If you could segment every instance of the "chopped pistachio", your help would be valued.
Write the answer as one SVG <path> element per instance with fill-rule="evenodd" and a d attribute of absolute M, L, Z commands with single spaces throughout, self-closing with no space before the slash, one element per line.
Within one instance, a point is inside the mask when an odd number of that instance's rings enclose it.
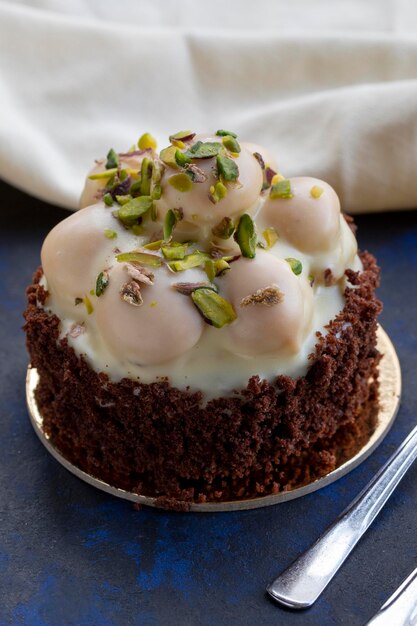
<path fill-rule="evenodd" d="M 136 263 L 128 263 L 124 265 L 124 266 L 131 279 L 139 283 L 143 283 L 149 285 L 154 285 L 154 273 L 146 267 Z"/>
<path fill-rule="evenodd" d="M 199 183 L 205 182 L 207 180 L 207 176 L 204 171 L 199 168 L 196 164 L 190 163 L 192 164 L 185 164 L 184 168 L 185 172 L 190 178 L 192 182 Z"/>
<path fill-rule="evenodd" d="M 121 253 L 116 255 L 117 261 L 123 263 L 138 263 L 145 266 L 155 267 L 159 267 L 163 264 L 163 260 L 159 256 L 139 251 L 133 251 L 131 252 Z"/>
<path fill-rule="evenodd" d="M 127 204 L 131 199 L 132 201 L 132 196 L 129 194 L 125 194 L 127 195 L 116 195 L 115 197 L 117 202 L 121 205 Z"/>
<path fill-rule="evenodd" d="M 140 217 L 146 213 L 151 209 L 153 202 L 151 196 L 140 196 L 132 199 L 121 207 L 116 213 L 117 217 L 124 225 L 129 227 L 136 223 L 139 217 Z"/>
<path fill-rule="evenodd" d="M 145 231 L 144 227 L 140 224 L 133 224 L 130 228 L 131 231 L 134 235 L 139 236 L 143 235 Z"/>
<path fill-rule="evenodd" d="M 96 281 L 95 294 L 98 297 L 100 297 L 109 284 L 109 278 L 108 273 L 107 271 L 103 271 L 98 274 Z"/>
<path fill-rule="evenodd" d="M 225 181 L 236 181 L 239 175 L 239 170 L 237 165 L 234 160 L 233 160 L 228 157 L 218 154 L 216 158 L 217 167 L 219 174 Z"/>
<path fill-rule="evenodd" d="M 112 147 L 108 152 L 107 156 L 107 160 L 105 166 L 106 170 L 111 170 L 109 169 L 117 168 L 119 165 L 119 157 L 118 155 Z"/>
<path fill-rule="evenodd" d="M 293 258 L 290 257 L 285 259 L 288 263 L 290 265 L 291 269 L 295 275 L 299 276 L 302 272 L 302 264 L 300 260 Z"/>
<path fill-rule="evenodd" d="M 270 192 L 270 199 L 289 199 L 293 197 L 290 180 L 285 179 L 272 184 Z"/>
<path fill-rule="evenodd" d="M 216 285 L 206 282 L 186 283 L 188 282 L 180 282 L 171 285 L 175 290 L 184 295 L 191 295 L 191 293 L 197 289 L 202 288 L 213 289 L 211 290 L 217 291 Z"/>
<path fill-rule="evenodd" d="M 208 254 L 197 250 L 197 251 L 185 256 L 182 260 L 173 261 L 168 264 L 171 270 L 175 272 L 182 271 L 203 265 L 204 263 L 210 259 Z"/>
<path fill-rule="evenodd" d="M 324 190 L 322 187 L 315 185 L 311 188 L 310 193 L 310 194 L 313 198 L 318 199 L 323 194 Z"/>
<path fill-rule="evenodd" d="M 168 260 L 181 260 L 185 258 L 188 245 L 187 243 L 182 244 L 177 242 L 173 242 L 172 244 L 162 246 L 161 249 L 164 257 Z"/>
<path fill-rule="evenodd" d="M 176 141 L 180 141 L 185 142 L 190 141 L 195 137 L 195 133 L 194 132 L 189 130 L 184 130 L 186 131 L 180 131 L 176 133 L 169 136 L 169 141 L 171 142 Z"/>
<path fill-rule="evenodd" d="M 272 182 L 277 174 L 268 164 L 267 166 L 266 164 L 264 173 L 265 181 L 268 187 L 272 184 Z M 278 182 L 284 178 L 280 177 L 279 179 L 274 182 Z"/>
<path fill-rule="evenodd" d="M 150 242 L 144 245 L 143 248 L 152 250 L 156 250 L 160 249 L 163 242 L 163 240 L 158 240 L 156 241 Z"/>
<path fill-rule="evenodd" d="M 227 136 L 223 136 L 222 142 L 226 149 L 233 153 L 237 154 L 241 152 L 241 148 L 236 138 L 231 135 L 225 135 Z"/>
<path fill-rule="evenodd" d="M 146 196 L 150 195 L 151 183 L 152 174 L 153 168 L 153 160 L 147 157 L 142 159 L 141 168 L 141 187 L 140 189 L 141 195 Z"/>
<path fill-rule="evenodd" d="M 237 136 L 237 134 L 231 131 L 221 129 L 216 131 L 216 135 L 219 136 L 230 136 L 234 138 L 238 137 Z"/>
<path fill-rule="evenodd" d="M 263 230 L 263 235 L 267 245 L 267 249 L 271 248 L 278 240 L 278 235 L 273 227 L 268 227 L 264 232 Z"/>
<path fill-rule="evenodd" d="M 87 311 L 87 314 L 90 315 L 93 313 L 94 309 L 90 299 L 89 299 L 88 295 L 86 295 L 83 300 L 85 306 Z"/>
<path fill-rule="evenodd" d="M 265 170 L 265 164 L 264 160 L 262 156 L 259 152 L 254 152 L 253 155 L 255 157 L 259 164 L 262 170 Z"/>
<path fill-rule="evenodd" d="M 227 187 L 220 181 L 218 181 L 215 185 L 210 187 L 209 197 L 210 201 L 216 204 L 221 200 L 226 197 L 226 196 L 228 192 Z"/>
<path fill-rule="evenodd" d="M 99 172 L 97 172 L 88 176 L 88 179 L 93 180 L 109 179 L 117 173 L 117 168 L 114 168 L 106 170 Z"/>
<path fill-rule="evenodd" d="M 137 181 L 136 181 L 131 185 L 129 190 L 131 195 L 140 195 L 141 193 L 141 186 L 142 182 L 140 177 Z"/>
<path fill-rule="evenodd" d="M 120 290 L 120 294 L 123 300 L 129 304 L 135 306 L 140 306 L 143 304 L 143 300 L 139 283 L 133 280 L 128 283 L 126 283 L 122 286 Z"/>
<path fill-rule="evenodd" d="M 105 229 L 104 232 L 104 234 L 107 239 L 113 239 L 117 238 L 117 232 L 111 229 Z"/>
<path fill-rule="evenodd" d="M 176 153 L 178 149 L 176 146 L 171 145 L 160 152 L 160 158 L 163 163 L 168 166 L 172 168 L 177 169 L 178 165 L 176 161 Z"/>
<path fill-rule="evenodd" d="M 258 290 L 256 292 L 242 299 L 240 305 L 241 307 L 245 307 L 251 305 L 256 305 L 273 306 L 280 303 L 284 300 L 284 295 L 277 286 L 274 285 Z"/>
<path fill-rule="evenodd" d="M 138 142 L 138 146 L 140 150 L 145 150 L 151 148 L 152 150 L 156 150 L 157 144 L 157 143 L 154 137 L 149 133 L 145 133 L 139 138 Z"/>
<path fill-rule="evenodd" d="M 153 162 L 152 179 L 152 183 L 156 184 L 161 182 L 162 177 L 164 170 L 165 169 L 163 164 L 160 160 L 156 159 Z"/>
<path fill-rule="evenodd" d="M 193 184 L 190 178 L 187 174 L 183 173 L 178 173 L 180 174 L 175 174 L 171 176 L 168 180 L 169 184 L 174 188 L 182 193 L 189 192 L 192 188 Z"/>
<path fill-rule="evenodd" d="M 243 256 L 249 258 L 254 258 L 256 254 L 256 248 L 257 238 L 254 224 L 252 218 L 247 214 L 243 214 L 240 219 L 236 230 L 233 237 L 239 246 Z"/>
<path fill-rule="evenodd" d="M 213 281 L 215 277 L 220 276 L 230 269 L 230 266 L 226 258 L 221 258 L 217 259 L 210 259 L 205 262 L 204 267 L 206 273 L 209 280 Z"/>
<path fill-rule="evenodd" d="M 150 302 L 149 306 L 152 308 L 156 307 L 157 305 L 157 301 L 154 300 Z"/>
<path fill-rule="evenodd" d="M 283 175 L 279 173 L 276 173 L 272 176 L 271 181 L 271 185 L 275 185 L 280 182 L 286 180 L 284 176 Z"/>
<path fill-rule="evenodd" d="M 152 199 L 154 200 L 158 200 L 161 198 L 162 194 L 162 187 L 159 183 L 155 183 L 157 184 L 154 184 L 151 194 Z"/>
<path fill-rule="evenodd" d="M 191 298 L 204 319 L 211 325 L 217 328 L 220 328 L 227 324 L 229 324 L 235 320 L 237 316 L 232 304 L 223 298 L 212 289 L 206 288 L 195 289 L 191 294 Z"/>
<path fill-rule="evenodd" d="M 177 149 L 175 153 L 175 160 L 177 165 L 181 167 L 183 167 L 187 164 L 191 163 L 191 158 L 187 157 L 181 150 Z"/>
<path fill-rule="evenodd" d="M 212 228 L 212 232 L 215 236 L 225 240 L 230 238 L 235 230 L 235 226 L 233 221 L 229 216 L 225 216 L 219 223 Z"/>
<path fill-rule="evenodd" d="M 177 222 L 181 220 L 183 216 L 182 210 L 176 209 L 169 209 L 166 214 L 164 220 L 163 231 L 164 239 L 168 241 L 171 236 L 174 228 Z"/>
<path fill-rule="evenodd" d="M 113 206 L 113 199 L 110 193 L 105 193 L 103 197 L 103 200 L 106 205 L 106 206 L 110 207 Z"/>
<path fill-rule="evenodd" d="M 194 145 L 185 152 L 185 155 L 191 159 L 195 158 L 200 159 L 207 158 L 211 158 L 215 156 L 219 153 L 222 148 L 222 144 L 217 142 L 207 142 L 197 141 Z"/>

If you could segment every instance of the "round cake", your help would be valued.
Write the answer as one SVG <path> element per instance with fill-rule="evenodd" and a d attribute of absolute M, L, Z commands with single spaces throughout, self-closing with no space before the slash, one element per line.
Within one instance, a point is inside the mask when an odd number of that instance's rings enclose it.
<path fill-rule="evenodd" d="M 341 212 L 338 196 L 329 184 L 311 177 L 284 178 L 269 151 L 257 145 L 243 142 L 232 131 L 220 130 L 206 135 L 184 130 L 169 136 L 169 145 L 157 153 L 155 139 L 147 133 L 127 152 L 110 151 L 89 173 L 81 197 L 81 208 L 59 224 L 48 234 L 42 249 L 42 263 L 29 287 L 25 329 L 31 362 L 40 376 L 35 395 L 47 437 L 66 459 L 90 475 L 130 492 L 156 497 L 158 505 L 185 509 L 188 503 L 246 499 L 292 489 L 328 473 L 362 447 L 375 427 L 378 404 L 378 352 L 376 348 L 377 317 L 382 306 L 375 296 L 380 274 L 374 258 L 367 252 L 358 253 L 352 219 Z"/>

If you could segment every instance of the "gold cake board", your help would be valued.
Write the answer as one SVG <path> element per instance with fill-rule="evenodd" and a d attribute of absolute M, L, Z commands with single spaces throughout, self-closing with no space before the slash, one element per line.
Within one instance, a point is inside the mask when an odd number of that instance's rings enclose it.
<path fill-rule="evenodd" d="M 383 329 L 379 327 L 377 333 L 377 346 L 383 357 L 379 365 L 380 387 L 380 407 L 377 426 L 369 440 L 357 454 L 326 475 L 304 486 L 272 495 L 268 495 L 245 500 L 219 502 L 191 503 L 189 511 L 197 512 L 215 512 L 245 510 L 268 506 L 294 499 L 313 492 L 335 481 L 355 468 L 369 456 L 381 442 L 388 432 L 396 416 L 400 402 L 401 390 L 401 374 L 399 362 L 395 349 L 390 339 Z M 26 394 L 28 410 L 33 427 L 40 440 L 53 457 L 68 470 L 89 484 L 117 497 L 148 506 L 157 506 L 157 498 L 140 495 L 114 487 L 84 472 L 64 458 L 58 450 L 54 447 L 42 428 L 43 419 L 36 402 L 34 393 L 38 382 L 37 369 L 28 367 L 26 382 Z"/>

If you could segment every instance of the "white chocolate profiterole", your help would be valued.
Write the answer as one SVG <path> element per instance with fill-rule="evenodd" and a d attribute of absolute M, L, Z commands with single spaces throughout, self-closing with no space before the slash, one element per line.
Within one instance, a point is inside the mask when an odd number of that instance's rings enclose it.
<path fill-rule="evenodd" d="M 243 143 L 219 130 L 217 134 L 195 135 L 187 130 L 181 139 L 171 138 L 170 159 L 151 149 L 119 154 L 97 162 L 87 181 L 80 201 L 83 208 L 56 226 L 47 236 L 42 249 L 43 283 L 49 294 L 43 308 L 59 316 L 61 336 L 97 371 L 105 371 L 113 382 L 128 377 L 146 383 L 167 378 L 174 387 L 203 391 L 206 400 L 244 387 L 253 374 L 271 381 L 280 373 L 295 377 L 305 375 L 319 332 L 325 333 L 327 324 L 344 308 L 345 269 L 362 270 L 355 239 L 340 210 L 340 203 L 334 190 L 326 182 L 306 177 L 288 179 L 265 172 L 262 161 L 276 172 L 278 166 L 268 151 L 255 144 Z M 204 159 L 191 149 L 199 140 L 211 155 Z"/>
<path fill-rule="evenodd" d="M 305 278 L 295 276 L 287 262 L 263 250 L 258 250 L 255 259 L 241 258 L 235 262 L 232 269 L 222 278 L 223 294 L 233 305 L 237 313 L 237 320 L 226 328 L 231 349 L 248 356 L 281 351 L 291 353 L 299 352 L 305 329 L 311 319 L 312 311 L 312 288 L 308 288 L 311 297 L 304 299 L 301 282 L 305 282 Z M 277 288 L 277 299 L 282 296 L 282 301 L 275 305 L 245 304 L 245 298 L 269 287 Z"/>
<path fill-rule="evenodd" d="M 163 175 L 162 182 L 163 191 L 161 199 L 156 202 L 159 214 L 162 220 L 168 209 L 181 207 L 184 214 L 183 222 L 196 226 L 205 232 L 204 228 L 207 224 L 210 228 L 226 215 L 230 217 L 235 217 L 245 212 L 253 214 L 257 206 L 262 185 L 262 171 L 253 153 L 242 146 L 241 151 L 234 159 L 239 169 L 239 183 L 230 185 L 226 198 L 214 205 L 209 199 L 210 189 L 217 181 L 214 175 L 213 159 L 200 159 L 195 162 L 207 178 L 204 182 L 193 185 L 190 191 L 183 193 L 172 186 L 169 180 L 172 176 L 178 174 L 179 170 L 168 167 Z M 221 138 L 211 135 L 197 135 L 193 141 L 218 142 Z"/>
<path fill-rule="evenodd" d="M 114 355 L 122 361 L 144 365 L 162 363 L 175 358 L 193 348 L 200 338 L 205 325 L 201 316 L 195 314 L 195 308 L 190 299 L 185 297 L 172 288 L 173 284 L 178 282 L 178 276 L 168 271 L 163 267 L 152 270 L 154 274 L 154 284 L 140 287 L 144 303 L 140 306 L 133 306 L 126 303 L 120 296 L 120 291 L 129 278 L 124 264 L 117 264 L 112 268 L 110 284 L 101 297 L 97 299 L 96 314 L 97 329 L 106 339 L 108 345 Z M 202 271 L 196 268 L 184 271 L 182 280 L 190 282 L 205 281 L 206 277 Z"/>

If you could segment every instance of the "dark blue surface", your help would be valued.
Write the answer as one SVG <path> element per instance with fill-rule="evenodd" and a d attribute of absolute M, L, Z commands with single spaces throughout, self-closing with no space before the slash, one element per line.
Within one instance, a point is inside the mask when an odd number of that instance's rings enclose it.
<path fill-rule="evenodd" d="M 356 470 L 333 485 L 301 499 L 260 510 L 223 514 L 177 514 L 148 509 L 136 512 L 129 503 L 112 498 L 77 480 L 48 455 L 33 431 L 26 413 L 24 388 L 27 360 L 21 328 L 25 287 L 38 263 L 41 243 L 48 230 L 66 214 L 1 185 L 0 239 L 1 384 L 0 499 L 0 624 L 101 626 L 122 625 L 276 625 L 352 626 L 364 624 L 417 563 L 416 501 L 417 465 L 411 468 L 385 508 L 318 603 L 308 611 L 293 614 L 273 604 L 265 595 L 265 585 L 313 541 L 364 486 L 411 429 L 417 416 L 417 212 L 358 217 L 360 246 L 377 254 L 384 273 L 380 294 L 385 304 L 382 322 L 395 344 L 402 364 L 404 387 L 402 406 L 392 430 L 376 452 Z"/>

